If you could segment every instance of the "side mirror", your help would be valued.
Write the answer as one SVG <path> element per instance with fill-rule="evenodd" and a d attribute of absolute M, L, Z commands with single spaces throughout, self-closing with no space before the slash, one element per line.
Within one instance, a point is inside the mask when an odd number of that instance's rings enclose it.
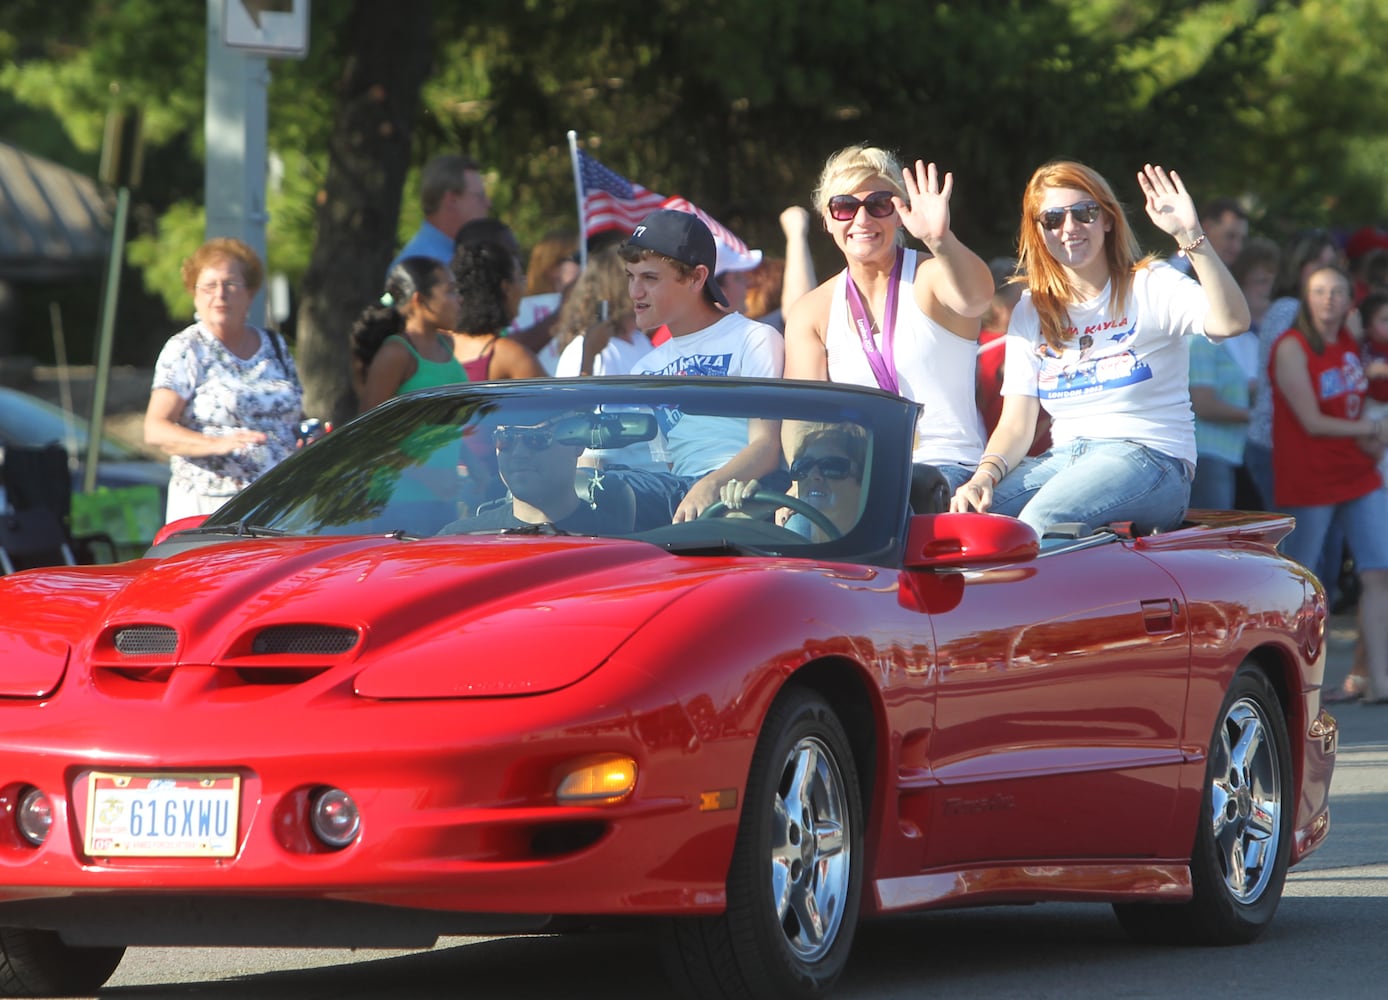
<path fill-rule="evenodd" d="M 165 525 L 156 533 L 152 546 L 156 546 L 178 532 L 199 527 L 206 521 L 209 515 L 194 515 L 178 519 Z"/>
<path fill-rule="evenodd" d="M 955 568 L 991 565 L 1035 559 L 1039 551 L 1039 537 L 1030 526 L 1014 518 L 1002 515 L 969 512 L 913 516 L 910 521 L 904 558 L 905 567 L 914 569 Z"/>

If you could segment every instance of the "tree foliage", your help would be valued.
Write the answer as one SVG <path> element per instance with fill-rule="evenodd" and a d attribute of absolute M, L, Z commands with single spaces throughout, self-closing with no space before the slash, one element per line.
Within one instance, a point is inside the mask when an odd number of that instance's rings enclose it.
<path fill-rule="evenodd" d="M 1379 0 L 978 0 L 892 4 L 844 0 L 657 0 L 476 0 L 435 6 L 419 51 L 391 51 L 391 57 L 431 67 L 410 122 L 410 160 L 416 167 L 437 151 L 464 150 L 488 165 L 497 212 L 529 243 L 553 227 L 577 225 L 566 131 L 612 168 L 655 191 L 685 194 L 760 247 L 776 250 L 780 208 L 807 201 L 825 156 L 848 142 L 868 141 L 937 162 L 955 174 L 954 217 L 960 235 L 985 255 L 1008 252 L 1014 244 L 1020 191 L 1031 170 L 1049 158 L 1076 157 L 1102 170 L 1131 207 L 1141 201 L 1133 175 L 1146 160 L 1178 168 L 1197 196 L 1240 195 L 1254 207 L 1255 226 L 1277 237 L 1309 225 L 1356 226 L 1388 216 L 1388 7 Z M 42 142 L 38 111 L 58 124 L 39 153 L 89 165 L 113 91 L 145 108 L 150 147 L 146 184 L 139 190 L 131 257 L 174 309 L 187 309 L 176 279 L 176 262 L 200 240 L 205 9 L 182 0 L 8 0 L 0 12 L 0 124 L 23 123 L 25 137 Z M 343 112 L 345 67 L 388 44 L 383 36 L 360 38 L 349 29 L 362 4 L 315 3 L 308 59 L 272 63 L 270 145 L 282 166 L 280 186 L 270 197 L 269 264 L 301 288 L 314 255 L 333 251 L 388 258 L 395 247 L 352 245 L 382 238 L 377 227 L 322 229 Z M 419 224 L 416 170 L 403 182 L 400 217 L 385 226 L 399 241 Z M 360 308 L 377 291 L 367 283 L 347 291 L 334 312 Z M 360 136 L 366 158 L 391 147 L 397 136 Z M 417 2 L 387 5 L 384 23 L 417 15 Z M 823 237 L 814 247 L 825 272 L 834 256 Z M 1165 249 L 1154 229 L 1139 228 L 1152 249 Z M 324 331 L 345 347 L 346 330 Z"/>

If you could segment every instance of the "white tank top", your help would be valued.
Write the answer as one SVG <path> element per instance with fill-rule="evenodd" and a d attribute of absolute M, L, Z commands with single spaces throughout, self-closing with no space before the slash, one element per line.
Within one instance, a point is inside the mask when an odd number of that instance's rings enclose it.
<path fill-rule="evenodd" d="M 894 341 L 895 363 L 901 395 L 922 404 L 913 457 L 914 463 L 976 465 L 984 448 L 984 430 L 975 397 L 976 342 L 957 336 L 925 315 L 915 302 L 912 284 L 917 264 L 917 251 L 906 249 L 901 272 Z M 846 296 L 847 270 L 836 278 L 825 339 L 829 380 L 874 387 L 878 384 L 852 323 Z M 882 344 L 880 331 L 873 336 L 880 351 Z"/>

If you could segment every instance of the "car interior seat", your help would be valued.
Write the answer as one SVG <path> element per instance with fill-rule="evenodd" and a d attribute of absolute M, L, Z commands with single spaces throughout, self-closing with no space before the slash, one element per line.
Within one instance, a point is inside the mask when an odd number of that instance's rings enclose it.
<path fill-rule="evenodd" d="M 913 513 L 918 515 L 948 513 L 952 492 L 947 479 L 934 465 L 914 464 L 912 468 L 910 494 L 910 505 Z"/>

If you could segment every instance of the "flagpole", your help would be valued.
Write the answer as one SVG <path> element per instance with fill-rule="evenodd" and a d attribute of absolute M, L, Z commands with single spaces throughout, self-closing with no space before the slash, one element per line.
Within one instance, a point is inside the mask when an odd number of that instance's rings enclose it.
<path fill-rule="evenodd" d="M 578 220 L 578 234 L 579 260 L 581 268 L 586 268 L 587 256 L 586 221 L 584 209 L 584 200 L 581 169 L 575 131 L 570 129 L 567 134 L 571 158 L 577 204 Z"/>

